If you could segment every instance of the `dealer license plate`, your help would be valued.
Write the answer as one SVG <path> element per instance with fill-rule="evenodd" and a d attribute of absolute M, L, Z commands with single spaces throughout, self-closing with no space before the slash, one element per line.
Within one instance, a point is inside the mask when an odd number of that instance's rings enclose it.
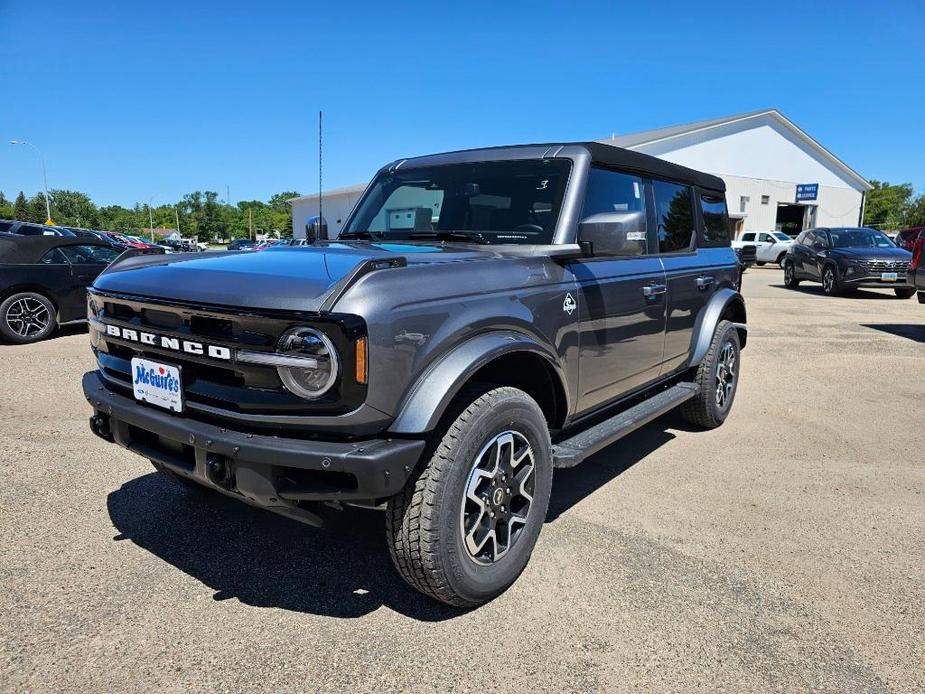
<path fill-rule="evenodd" d="M 160 363 L 136 357 L 131 360 L 133 387 L 134 396 L 137 400 L 147 402 L 175 412 L 183 412 L 183 397 L 180 372 L 180 367 Z"/>
<path fill-rule="evenodd" d="M 881 274 L 881 281 L 888 281 L 892 282 L 897 281 L 898 277 L 898 273 L 894 272 L 885 272 Z"/>

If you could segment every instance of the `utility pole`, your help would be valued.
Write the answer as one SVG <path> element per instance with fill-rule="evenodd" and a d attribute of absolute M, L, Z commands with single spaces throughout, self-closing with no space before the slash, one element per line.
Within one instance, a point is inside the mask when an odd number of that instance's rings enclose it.
<path fill-rule="evenodd" d="M 253 224 L 252 215 L 252 208 L 248 208 L 249 222 L 249 238 L 253 240 L 254 236 Z"/>
<path fill-rule="evenodd" d="M 180 230 L 180 225 L 178 212 L 178 208 L 175 207 L 175 214 L 177 230 L 178 233 L 181 237 L 182 239 L 182 234 Z"/>

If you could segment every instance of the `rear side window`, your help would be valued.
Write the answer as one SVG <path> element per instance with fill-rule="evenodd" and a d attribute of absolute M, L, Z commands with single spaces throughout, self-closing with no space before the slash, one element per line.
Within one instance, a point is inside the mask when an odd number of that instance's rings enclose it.
<path fill-rule="evenodd" d="M 67 258 L 68 261 L 73 264 L 108 264 L 121 254 L 118 251 L 107 246 L 85 245 L 74 245 L 72 246 L 63 246 L 59 248 Z"/>
<path fill-rule="evenodd" d="M 659 253 L 668 253 L 691 250 L 694 236 L 694 228 L 692 210 L 692 199 L 690 187 L 668 182 L 654 181 L 653 186 L 655 198 L 659 249 Z"/>
<path fill-rule="evenodd" d="M 6 232 L 10 230 L 12 228 L 13 224 L 8 222 L 0 222 L 0 232 Z"/>
<path fill-rule="evenodd" d="M 59 248 L 53 248 L 46 252 L 38 262 L 42 264 L 67 264 L 67 259 Z"/>
<path fill-rule="evenodd" d="M 705 245 L 728 245 L 731 235 L 731 231 L 724 197 L 704 194 L 700 196 L 704 227 L 704 239 Z"/>

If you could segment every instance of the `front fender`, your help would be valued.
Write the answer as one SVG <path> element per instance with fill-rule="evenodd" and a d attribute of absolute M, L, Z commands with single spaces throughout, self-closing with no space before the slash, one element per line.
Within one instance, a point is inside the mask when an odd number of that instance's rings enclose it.
<path fill-rule="evenodd" d="M 560 383 L 564 383 L 562 372 L 553 353 L 547 348 L 527 335 L 511 331 L 495 331 L 476 336 L 454 348 L 423 372 L 404 399 L 389 432 L 397 434 L 414 434 L 427 432 L 434 429 L 448 406 L 474 372 L 500 356 L 516 352 L 529 352 L 544 357 L 557 373 Z"/>
<path fill-rule="evenodd" d="M 742 348 L 746 343 L 747 334 L 745 302 L 740 293 L 727 287 L 719 290 L 713 294 L 706 307 L 702 310 L 695 327 L 692 349 L 691 366 L 699 365 L 709 348 L 717 325 L 727 314 L 737 327 Z"/>

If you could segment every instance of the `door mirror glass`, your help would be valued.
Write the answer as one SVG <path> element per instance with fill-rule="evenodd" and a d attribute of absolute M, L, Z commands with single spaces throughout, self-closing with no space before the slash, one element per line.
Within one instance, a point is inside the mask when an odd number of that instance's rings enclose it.
<path fill-rule="evenodd" d="M 597 213 L 586 218 L 579 224 L 579 236 L 581 243 L 589 245 L 591 256 L 637 256 L 647 254 L 647 230 L 645 213 L 641 211 L 619 213 Z"/>
<path fill-rule="evenodd" d="M 306 221 L 306 239 L 307 243 L 315 243 L 316 241 L 328 239 L 328 230 L 326 221 L 323 217 L 313 216 Z"/>

